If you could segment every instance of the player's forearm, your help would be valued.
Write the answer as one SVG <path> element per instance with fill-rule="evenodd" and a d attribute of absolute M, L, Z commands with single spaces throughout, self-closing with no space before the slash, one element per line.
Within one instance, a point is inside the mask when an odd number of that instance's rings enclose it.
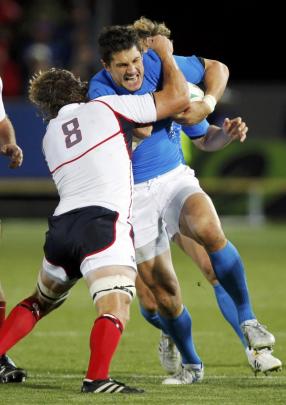
<path fill-rule="evenodd" d="M 222 128 L 212 125 L 210 125 L 207 132 L 204 137 L 197 140 L 194 140 L 193 143 L 200 149 L 207 152 L 211 152 L 216 151 L 222 149 L 226 146 L 232 141 L 231 137 L 224 132 Z"/>
<path fill-rule="evenodd" d="M 213 60 L 207 60 L 206 58 L 205 62 L 206 66 L 205 71 L 204 85 L 205 85 L 205 95 L 211 95 L 215 97 L 216 101 L 220 100 L 225 90 L 229 76 L 229 71 L 226 65 L 220 62 Z"/>
<path fill-rule="evenodd" d="M 16 144 L 15 132 L 11 122 L 7 117 L 5 118 L 0 123 L 0 146 L 2 146 L 8 144 Z"/>
<path fill-rule="evenodd" d="M 162 59 L 163 67 L 164 80 L 163 81 L 165 91 L 174 96 L 181 97 L 188 102 L 184 104 L 188 104 L 189 100 L 188 99 L 188 89 L 186 81 L 175 60 L 172 54 L 168 54 Z"/>
<path fill-rule="evenodd" d="M 162 59 L 164 80 L 163 81 L 163 87 L 162 91 L 155 93 L 155 97 L 157 112 L 157 119 L 159 120 L 181 112 L 188 108 L 189 102 L 188 89 L 187 84 L 183 75 L 178 68 L 176 63 L 171 53 L 166 53 L 162 58 L 161 54 L 161 61 Z"/>

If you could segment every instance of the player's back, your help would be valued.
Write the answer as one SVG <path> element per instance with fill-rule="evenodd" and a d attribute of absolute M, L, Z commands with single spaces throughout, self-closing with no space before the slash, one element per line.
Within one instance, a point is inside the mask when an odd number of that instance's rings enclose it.
<path fill-rule="evenodd" d="M 127 218 L 131 204 L 132 184 L 132 174 L 129 153 L 126 140 L 120 126 L 120 122 L 112 109 L 100 101 L 95 101 L 85 104 L 71 104 L 64 107 L 60 110 L 58 116 L 50 121 L 43 142 L 44 154 L 56 185 L 60 196 L 60 202 L 55 212 L 58 215 L 76 208 L 93 205 L 99 205 L 116 211 Z"/>

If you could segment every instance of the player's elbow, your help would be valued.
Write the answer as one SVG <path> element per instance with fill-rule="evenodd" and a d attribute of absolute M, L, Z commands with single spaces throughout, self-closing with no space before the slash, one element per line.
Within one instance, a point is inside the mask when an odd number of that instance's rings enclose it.
<path fill-rule="evenodd" d="M 220 67 L 223 73 L 227 80 L 228 80 L 229 76 L 229 68 L 224 63 L 220 62 L 218 63 L 220 63 Z"/>
<path fill-rule="evenodd" d="M 229 69 L 227 65 L 219 61 L 215 60 L 206 60 L 206 74 L 207 72 L 211 73 L 211 72 L 217 76 L 222 77 L 227 81 L 229 77 Z"/>
<path fill-rule="evenodd" d="M 218 61 L 213 61 L 214 64 L 214 68 L 221 73 L 221 75 L 226 79 L 224 80 L 228 80 L 229 76 L 229 70 L 226 64 L 223 63 Z"/>

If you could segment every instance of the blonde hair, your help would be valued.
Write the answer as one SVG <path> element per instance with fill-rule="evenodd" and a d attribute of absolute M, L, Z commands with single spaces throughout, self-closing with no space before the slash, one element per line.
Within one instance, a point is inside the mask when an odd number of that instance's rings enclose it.
<path fill-rule="evenodd" d="M 143 16 L 138 19 L 138 20 L 134 21 L 133 26 L 136 31 L 138 35 L 141 39 L 145 39 L 148 37 L 157 35 L 161 35 L 170 38 L 171 34 L 171 30 L 166 26 L 164 22 L 159 23 L 155 21 L 153 21 Z"/>

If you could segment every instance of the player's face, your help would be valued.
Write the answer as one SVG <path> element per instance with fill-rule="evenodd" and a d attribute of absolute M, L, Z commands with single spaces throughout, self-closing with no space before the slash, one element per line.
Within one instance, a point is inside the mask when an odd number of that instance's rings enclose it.
<path fill-rule="evenodd" d="M 142 55 L 135 45 L 133 48 L 119 52 L 113 54 L 112 60 L 109 66 L 105 65 L 105 68 L 108 70 L 116 84 L 125 88 L 129 91 L 133 92 L 137 90 L 141 87 L 143 80 L 144 75 L 144 71 Z"/>

